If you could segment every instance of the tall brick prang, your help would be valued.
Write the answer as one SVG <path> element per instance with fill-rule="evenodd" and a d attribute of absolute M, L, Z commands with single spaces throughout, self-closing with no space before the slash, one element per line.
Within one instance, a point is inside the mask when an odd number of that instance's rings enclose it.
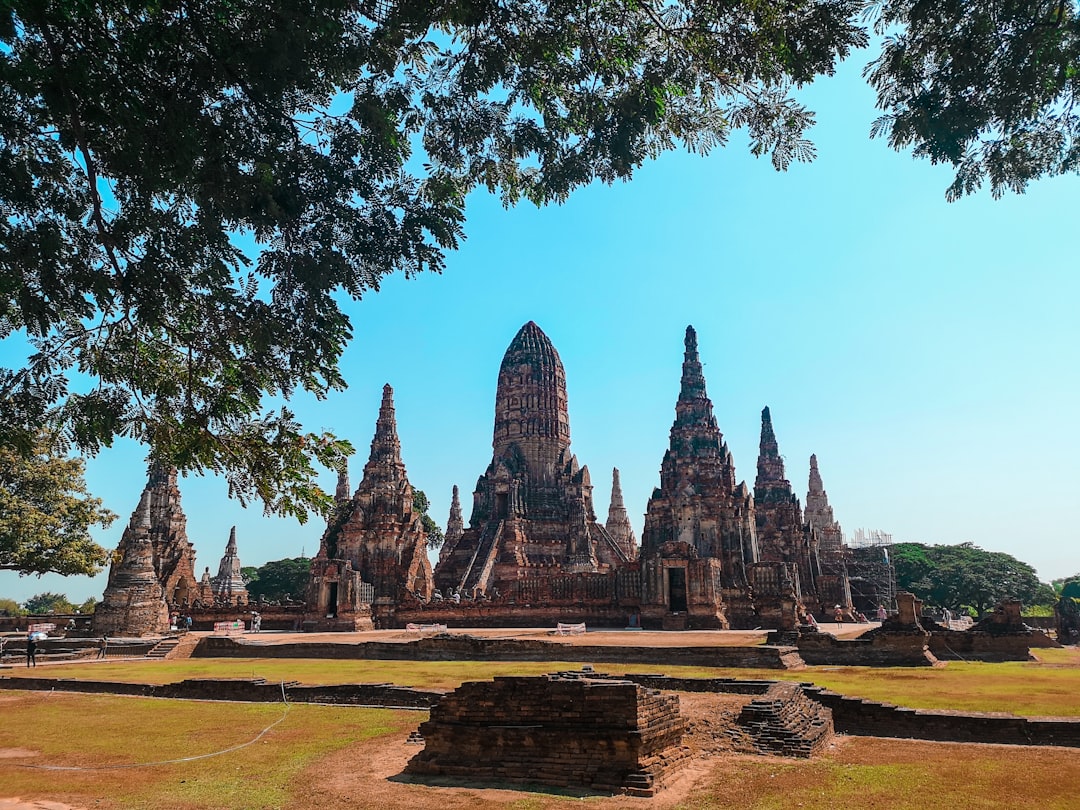
<path fill-rule="evenodd" d="M 648 502 L 640 552 L 646 584 L 641 613 L 645 619 L 663 621 L 665 627 L 727 628 L 731 621 L 725 601 L 725 593 L 741 604 L 731 606 L 752 622 L 747 567 L 758 560 L 754 500 L 745 483 L 736 484 L 734 461 L 720 431 L 709 399 L 693 326 L 687 326 L 681 383 L 668 449 L 662 461 L 659 485 Z"/>
<path fill-rule="evenodd" d="M 169 612 L 155 565 L 152 539 L 151 494 L 148 488 L 142 494 L 139 504 L 126 527 L 109 576 L 109 580 L 101 602 L 96 605 L 93 622 L 94 632 L 100 635 L 121 636 L 144 636 L 161 634 L 169 630 Z"/>
<path fill-rule="evenodd" d="M 334 518 L 321 539 L 319 552 L 313 561 L 308 599 L 308 622 L 315 627 L 329 629 L 367 629 L 375 623 L 390 625 L 397 606 L 408 599 L 428 597 L 432 590 L 432 571 L 427 555 L 427 535 L 414 502 L 414 491 L 408 479 L 398 438 L 392 388 L 385 385 L 369 457 L 360 483 L 352 498 L 339 506 Z"/>
<path fill-rule="evenodd" d="M 537 582 L 570 573 L 600 573 L 630 560 L 595 517 L 589 472 L 570 451 L 570 432 L 565 372 L 560 357 L 548 337 L 531 321 L 521 328 L 506 350 L 500 367 L 496 394 L 492 462 L 477 482 L 469 525 L 455 545 L 442 555 L 435 573 L 436 584 L 445 595 L 458 590 L 469 596 L 507 593 L 521 581 Z"/>
<path fill-rule="evenodd" d="M 618 468 L 613 468 L 613 475 L 612 490 L 607 519 L 605 525 L 608 533 L 617 544 L 621 547 L 629 560 L 637 559 L 637 539 L 630 522 L 624 502 L 620 481 L 620 474 Z"/>

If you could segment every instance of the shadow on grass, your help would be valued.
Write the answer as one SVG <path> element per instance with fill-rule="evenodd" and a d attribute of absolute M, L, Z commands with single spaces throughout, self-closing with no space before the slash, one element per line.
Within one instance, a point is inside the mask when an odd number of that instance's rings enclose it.
<path fill-rule="evenodd" d="M 387 781 L 404 784 L 414 784 L 434 787 L 503 790 L 541 794 L 557 797 L 580 798 L 610 797 L 617 795 L 609 791 L 597 791 L 586 788 L 555 786 L 535 782 L 511 780 L 492 780 L 408 773 L 404 771 L 388 778 Z"/>

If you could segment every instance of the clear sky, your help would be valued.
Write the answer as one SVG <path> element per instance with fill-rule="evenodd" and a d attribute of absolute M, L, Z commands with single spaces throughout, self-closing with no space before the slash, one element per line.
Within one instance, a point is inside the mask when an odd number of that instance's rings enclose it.
<path fill-rule="evenodd" d="M 490 461 L 496 376 L 504 350 L 522 324 L 534 319 L 553 341 L 567 370 L 572 448 L 592 474 L 597 515 L 606 519 L 612 466 L 619 467 L 627 507 L 638 535 L 675 414 L 685 326 L 695 325 L 710 396 L 740 477 L 753 486 L 762 407 L 769 404 L 789 480 L 805 501 L 809 455 L 815 452 L 834 511 L 849 538 L 859 526 L 891 532 L 897 541 L 975 544 L 1028 561 L 1045 580 L 1080 572 L 1080 530 L 1071 510 L 1080 488 L 1080 316 L 1080 281 L 1073 219 L 1080 177 L 1038 181 L 1025 195 L 994 200 L 985 192 L 949 205 L 943 195 L 953 175 L 867 138 L 875 112 L 872 93 L 858 78 L 867 53 L 858 53 L 836 78 L 819 82 L 800 95 L 820 116 L 812 134 L 819 158 L 780 174 L 749 154 L 742 137 L 706 158 L 673 152 L 644 167 L 629 184 L 584 188 L 562 207 L 505 209 L 484 193 L 469 199 L 466 245 L 450 258 L 444 275 L 388 279 L 380 291 L 349 307 L 357 334 L 342 363 L 350 389 L 321 403 L 302 398 L 293 402 L 306 427 L 332 429 L 358 448 L 350 469 L 354 488 L 368 452 L 384 382 L 395 388 L 399 435 L 411 482 L 429 495 L 435 520 L 445 525 L 452 484 L 459 484 L 467 521 L 474 483 Z M 323 523 L 267 518 L 228 499 L 221 479 L 189 477 L 180 482 L 198 567 L 216 568 L 233 524 L 244 566 L 317 551 Z M 88 462 L 87 483 L 121 518 L 97 540 L 114 548 L 145 484 L 144 449 L 128 441 Z M 43 590 L 61 591 L 76 601 L 102 594 L 106 576 L 23 578 L 0 571 L 0 595 L 21 600 Z"/>

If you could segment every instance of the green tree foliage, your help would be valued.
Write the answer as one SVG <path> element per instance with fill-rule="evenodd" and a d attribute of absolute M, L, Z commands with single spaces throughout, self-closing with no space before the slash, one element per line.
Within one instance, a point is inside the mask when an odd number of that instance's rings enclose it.
<path fill-rule="evenodd" d="M 75 607 L 64 594 L 48 592 L 43 592 L 28 598 L 24 603 L 25 610 L 30 614 L 37 615 L 74 613 Z"/>
<path fill-rule="evenodd" d="M 315 484 L 315 463 L 337 468 L 352 449 L 327 434 L 305 433 L 287 407 L 270 408 L 271 400 L 303 390 L 320 397 L 344 385 L 337 363 L 353 329 L 338 300 L 374 290 L 390 272 L 439 271 L 463 236 L 464 199 L 478 185 L 499 194 L 506 203 L 562 201 L 579 186 L 628 178 L 645 159 L 680 145 L 705 153 L 738 127 L 748 131 L 752 150 L 781 168 L 813 154 L 804 132 L 814 118 L 788 91 L 832 70 L 867 34 L 854 20 L 861 0 L 792 0 L 783 4 L 593 0 L 431 3 L 414 0 L 208 0 L 199 3 L 41 0 L 1 0 L 0 22 L 0 336 L 24 335 L 32 347 L 25 365 L 0 371 L 0 444 L 26 447 L 30 427 L 49 419 L 73 446 L 92 454 L 121 435 L 144 441 L 155 457 L 187 470 L 220 472 L 239 499 L 259 498 L 268 511 L 305 517 L 311 507 L 328 512 L 332 499 Z M 94 383 L 85 391 L 68 385 L 75 369 Z"/>
<path fill-rule="evenodd" d="M 96 597 L 90 596 L 83 603 L 77 606 L 77 611 L 84 614 L 92 614 L 94 611 L 99 601 Z"/>
<path fill-rule="evenodd" d="M 39 424 L 55 424 L 65 445 L 92 454 L 122 435 L 147 443 L 154 457 L 188 471 L 222 473 L 240 501 L 260 500 L 268 512 L 306 517 L 312 508 L 328 514 L 333 500 L 316 484 L 316 464 L 338 468 L 352 449 L 329 434 L 304 432 L 286 403 L 299 389 L 320 397 L 345 386 L 337 364 L 353 329 L 339 302 L 376 290 L 387 273 L 438 270 L 463 237 L 464 200 L 477 187 L 499 195 L 505 204 L 561 202 L 582 185 L 628 179 L 646 159 L 679 146 L 704 154 L 744 129 L 752 151 L 781 168 L 814 155 L 805 134 L 814 117 L 792 94 L 869 40 L 863 0 L 670 0 L 454 0 L 206 0 L 200 3 L 43 0 L 0 0 L 0 336 L 28 340 L 27 361 L 0 370 L 0 443 L 29 453 Z M 969 191 L 987 174 L 996 193 L 1042 174 L 1075 170 L 1076 1 L 888 2 L 878 6 L 878 26 L 892 34 L 869 74 L 886 114 L 874 129 L 899 147 L 959 166 L 953 195 Z"/>
<path fill-rule="evenodd" d="M 117 517 L 102 506 L 102 501 L 86 494 L 83 460 L 56 453 L 48 436 L 39 434 L 33 448 L 27 456 L 12 447 L 0 445 L 0 569 L 17 571 L 22 574 L 54 572 L 66 575 L 97 573 L 107 558 L 107 551 L 92 541 L 89 531 L 92 525 L 107 527 Z"/>
<path fill-rule="evenodd" d="M 1074 599 L 1080 599 L 1080 578 L 1073 578 L 1063 583 L 1059 596 L 1066 597 Z"/>
<path fill-rule="evenodd" d="M 26 611 L 20 604 L 13 599 L 7 598 L 0 598 L 0 616 L 18 616 L 25 615 Z"/>
<path fill-rule="evenodd" d="M 1040 583 L 1034 570 L 1031 566 L 1005 553 L 986 551 L 970 543 L 948 546 L 932 546 L 915 543 L 901 543 L 893 546 L 892 555 L 898 588 L 912 592 L 929 605 L 958 611 L 970 608 L 980 615 L 1002 598 L 1017 598 L 1028 604 L 1040 603 L 1038 599 L 1046 597 L 1045 587 Z"/>
<path fill-rule="evenodd" d="M 241 572 L 252 571 L 252 578 L 244 574 L 247 583 L 246 587 L 252 600 L 263 598 L 270 601 L 280 601 L 287 597 L 302 600 L 310 579 L 311 559 L 303 557 L 271 561 L 255 569 L 243 568 Z"/>
<path fill-rule="evenodd" d="M 441 547 L 445 539 L 444 534 L 436 523 L 429 515 L 430 503 L 426 495 L 422 490 L 414 489 L 414 508 L 420 513 L 422 522 L 427 536 L 427 541 L 429 549 L 436 549 Z"/>
<path fill-rule="evenodd" d="M 1008 190 L 1022 192 L 1030 181 L 1041 176 L 1075 173 L 1080 169 L 1080 112 L 1074 108 L 1080 91 L 1080 19 L 1076 0 L 886 0 L 872 4 L 878 32 L 885 37 L 881 54 L 866 70 L 885 115 L 875 122 L 871 134 L 886 136 L 896 149 L 912 147 L 916 156 L 955 166 L 956 176 L 946 195 L 951 201 L 972 192 L 988 180 L 995 198 Z"/>

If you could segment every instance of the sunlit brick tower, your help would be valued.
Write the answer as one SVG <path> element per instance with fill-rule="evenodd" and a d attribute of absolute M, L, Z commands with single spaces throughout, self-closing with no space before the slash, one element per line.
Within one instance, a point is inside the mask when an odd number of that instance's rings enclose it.
<path fill-rule="evenodd" d="M 492 462 L 477 482 L 469 526 L 454 547 L 441 559 L 434 576 L 443 594 L 459 590 L 467 594 L 505 593 L 512 587 L 569 573 L 596 573 L 629 561 L 595 517 L 589 473 L 571 452 L 565 371 L 553 344 L 535 323 L 530 321 L 519 330 L 507 349 L 500 368 L 496 396 Z"/>
<path fill-rule="evenodd" d="M 821 478 L 816 455 L 811 455 L 808 488 L 804 518 L 818 536 L 821 574 L 817 581 L 817 591 L 822 610 L 827 616 L 829 608 L 836 604 L 847 607 L 853 604 L 852 584 L 849 572 L 850 551 L 844 546 L 842 528 L 836 520 Z M 875 603 L 880 597 L 875 589 L 873 593 Z M 891 599 L 891 588 L 887 592 Z"/>
<path fill-rule="evenodd" d="M 785 475 L 784 461 L 780 453 L 772 422 L 770 409 L 766 406 L 761 413 L 761 432 L 754 495 L 759 555 L 762 563 L 785 564 L 793 568 L 781 576 L 791 583 L 795 597 L 811 612 L 818 612 L 820 607 L 816 591 L 816 582 L 821 573 L 817 550 L 817 538 L 811 526 L 804 522 L 800 503 Z M 760 612 L 765 594 L 755 590 L 755 601 Z"/>
<path fill-rule="evenodd" d="M 632 560 L 637 558 L 637 539 L 630 522 L 624 502 L 620 480 L 620 474 L 618 468 L 613 468 L 612 492 L 605 527 L 612 538 L 623 550 L 627 557 Z"/>
<path fill-rule="evenodd" d="M 241 572 L 241 563 L 239 558 L 236 537 L 236 526 L 231 528 L 225 552 L 219 564 L 218 575 L 211 580 L 211 588 L 215 601 L 225 604 L 234 605 L 245 605 L 249 602 L 248 593 Z"/>
<path fill-rule="evenodd" d="M 745 483 L 736 484 L 733 458 L 718 427 L 707 392 L 693 327 L 687 327 L 679 397 L 668 449 L 661 464 L 659 485 L 648 502 L 640 553 L 644 579 L 642 621 L 648 625 L 674 629 L 743 626 L 756 620 L 749 596 L 748 566 L 758 560 L 754 500 Z"/>
<path fill-rule="evenodd" d="M 431 567 L 427 557 L 427 536 L 419 513 L 415 508 L 412 487 L 408 479 L 397 434 L 392 387 L 385 385 L 370 456 L 357 490 L 346 503 L 341 504 L 321 540 L 319 552 L 313 561 L 305 627 L 311 629 L 365 629 L 374 626 L 392 626 L 395 609 L 402 603 L 427 598 L 432 590 Z"/>
<path fill-rule="evenodd" d="M 93 621 L 94 632 L 99 635 L 122 636 L 147 636 L 165 633 L 169 628 L 169 612 L 154 562 L 151 514 L 151 494 L 149 488 L 143 491 L 139 504 L 130 519 L 116 553 L 102 601 L 96 605 Z"/>
<path fill-rule="evenodd" d="M 460 503 L 458 486 L 454 485 L 452 489 L 452 498 L 444 539 L 439 558 L 440 563 L 452 554 L 464 532 L 464 522 Z"/>

